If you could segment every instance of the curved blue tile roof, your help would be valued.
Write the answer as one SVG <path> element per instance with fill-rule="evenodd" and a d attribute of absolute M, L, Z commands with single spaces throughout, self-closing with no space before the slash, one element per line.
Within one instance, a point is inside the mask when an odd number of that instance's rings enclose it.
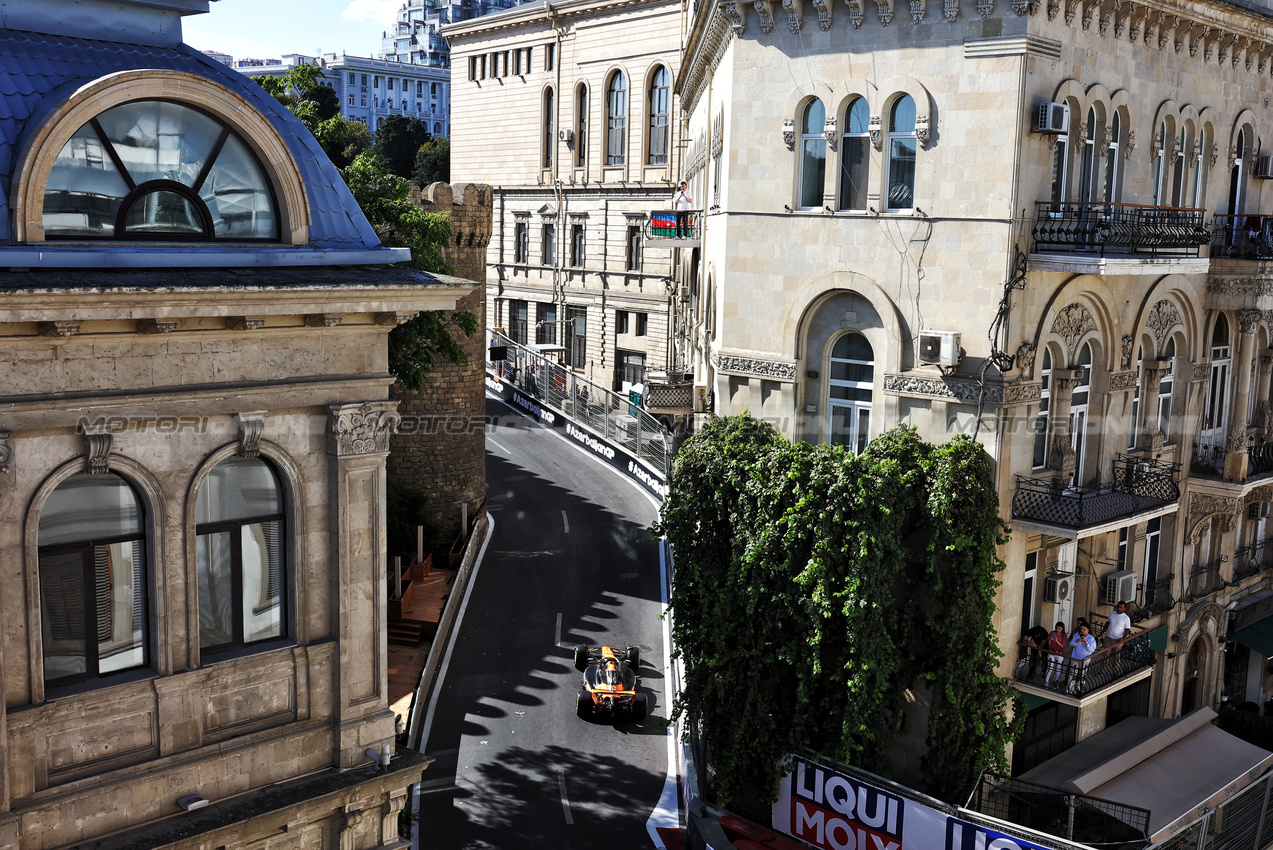
<path fill-rule="evenodd" d="M 27 134 L 36 130 L 43 116 L 65 99 L 64 92 L 114 72 L 149 68 L 182 71 L 208 78 L 243 96 L 267 118 L 284 139 L 300 171 L 311 209 L 310 246 L 315 248 L 364 250 L 377 247 L 381 243 L 326 154 L 299 120 L 256 83 L 185 45 L 173 48 L 102 41 L 0 29 L 0 246 L 12 245 L 14 232 L 8 202 L 17 154 Z"/>

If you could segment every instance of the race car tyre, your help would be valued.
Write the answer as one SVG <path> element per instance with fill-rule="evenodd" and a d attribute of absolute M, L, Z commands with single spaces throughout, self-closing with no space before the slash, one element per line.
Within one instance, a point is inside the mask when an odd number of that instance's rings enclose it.
<path fill-rule="evenodd" d="M 587 645 L 576 645 L 574 648 L 574 657 L 573 662 L 576 669 L 580 672 L 586 671 L 589 660 L 589 654 Z"/>
<path fill-rule="evenodd" d="M 639 693 L 635 695 L 631 710 L 633 719 L 640 720 L 646 716 L 648 709 L 648 700 L 646 694 Z"/>
<path fill-rule="evenodd" d="M 577 714 L 580 718 L 587 718 L 592 715 L 594 706 L 590 693 L 584 688 L 579 688 L 577 695 L 577 704 L 576 708 Z"/>
<path fill-rule="evenodd" d="M 635 672 L 639 667 L 639 656 L 640 651 L 638 647 L 628 647 L 626 654 L 626 660 L 629 665 Z"/>

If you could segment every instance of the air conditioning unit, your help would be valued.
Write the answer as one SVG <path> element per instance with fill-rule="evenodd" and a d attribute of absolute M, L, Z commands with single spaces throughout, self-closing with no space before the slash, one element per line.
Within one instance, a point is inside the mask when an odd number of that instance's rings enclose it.
<path fill-rule="evenodd" d="M 1248 508 L 1247 515 L 1248 519 L 1254 521 L 1262 519 L 1267 519 L 1270 515 L 1270 508 L 1271 506 L 1269 502 L 1252 503 Z"/>
<path fill-rule="evenodd" d="M 1070 575 L 1059 575 L 1045 579 L 1044 596 L 1046 602 L 1058 604 L 1069 602 L 1073 598 L 1074 577 Z"/>
<path fill-rule="evenodd" d="M 572 141 L 573 137 L 573 131 L 569 128 L 559 128 L 557 136 L 559 142 L 564 142 L 568 143 Z"/>
<path fill-rule="evenodd" d="M 1036 130 L 1043 133 L 1068 133 L 1069 109 L 1067 105 L 1062 103 L 1046 102 L 1040 105 Z"/>
<path fill-rule="evenodd" d="M 1255 177 L 1262 179 L 1269 179 L 1273 178 L 1273 156 L 1267 155 L 1258 156 L 1255 172 Z"/>
<path fill-rule="evenodd" d="M 1104 604 L 1114 606 L 1120 601 L 1131 601 L 1135 597 L 1137 582 L 1137 576 L 1134 571 L 1122 570 L 1113 573 L 1106 577 L 1104 592 Z"/>
<path fill-rule="evenodd" d="M 919 337 L 919 359 L 921 363 L 931 365 L 938 365 L 946 367 L 954 367 L 958 365 L 962 357 L 963 352 L 960 346 L 960 332 L 944 331 L 921 330 Z"/>

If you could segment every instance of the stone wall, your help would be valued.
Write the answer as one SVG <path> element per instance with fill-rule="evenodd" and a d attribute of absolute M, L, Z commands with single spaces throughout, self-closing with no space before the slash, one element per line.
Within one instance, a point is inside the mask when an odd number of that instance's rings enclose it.
<path fill-rule="evenodd" d="M 448 540 L 459 531 L 463 504 L 468 504 L 471 518 L 485 498 L 485 405 L 484 380 L 486 315 L 484 278 L 487 246 L 490 240 L 492 216 L 492 191 L 485 185 L 433 183 L 425 189 L 412 185 L 410 198 L 427 211 L 449 213 L 452 236 L 444 255 L 456 276 L 478 282 L 477 288 L 458 303 L 457 310 L 471 312 L 478 317 L 478 331 L 462 344 L 468 363 L 457 365 L 438 362 L 421 391 L 411 391 L 395 383 L 390 396 L 400 401 L 399 411 L 402 416 L 398 434 L 393 438 L 388 465 L 390 481 L 418 488 L 429 494 L 429 507 Z"/>

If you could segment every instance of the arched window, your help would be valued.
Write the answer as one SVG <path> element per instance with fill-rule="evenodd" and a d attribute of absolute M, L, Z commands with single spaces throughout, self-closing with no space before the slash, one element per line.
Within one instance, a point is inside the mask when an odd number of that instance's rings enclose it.
<path fill-rule="evenodd" d="M 38 554 L 44 682 L 49 687 L 94 679 L 148 665 L 146 632 L 148 627 L 145 517 L 142 502 L 130 484 L 114 473 L 77 473 L 55 488 L 40 514 L 38 529 Z"/>
<path fill-rule="evenodd" d="M 1097 172 L 1099 157 L 1097 151 L 1098 118 L 1095 108 L 1090 108 L 1087 119 L 1081 159 L 1080 188 L 1079 201 L 1089 203 L 1095 200 L 1094 195 L 1098 181 Z"/>
<path fill-rule="evenodd" d="M 1162 121 L 1158 128 L 1155 139 L 1157 151 L 1154 161 L 1153 181 L 1153 202 L 1155 206 L 1165 205 L 1167 194 L 1166 148 L 1171 138 L 1168 133 L 1166 121 Z"/>
<path fill-rule="evenodd" d="M 1081 372 L 1081 376 L 1072 394 L 1070 417 L 1071 446 L 1074 452 L 1075 468 L 1072 486 L 1081 487 L 1083 481 L 1086 444 L 1086 432 L 1088 421 L 1093 363 L 1093 350 L 1090 342 L 1083 345 L 1078 360 L 1078 368 Z"/>
<path fill-rule="evenodd" d="M 843 124 L 844 132 L 841 139 L 840 158 L 839 208 L 843 210 L 867 210 L 867 189 L 869 154 L 869 108 L 865 98 L 857 97 L 846 108 Z"/>
<path fill-rule="evenodd" d="M 626 138 L 627 83 L 623 72 L 616 72 L 611 76 L 607 89 L 607 140 L 606 163 L 611 166 L 619 166 L 625 164 Z"/>
<path fill-rule="evenodd" d="M 1130 414 L 1128 444 L 1128 450 L 1135 449 L 1137 443 L 1141 393 L 1141 386 L 1144 378 L 1143 363 L 1143 348 L 1138 347 L 1136 361 L 1137 378 L 1134 388 Z"/>
<path fill-rule="evenodd" d="M 63 147 L 54 161 L 44 195 L 43 224 L 47 239 L 116 238 L 134 240 L 278 240 L 278 216 L 272 190 L 254 154 L 228 126 L 198 110 L 171 101 L 147 100 L 127 103 L 106 110 L 81 127 Z"/>
<path fill-rule="evenodd" d="M 668 163 L 670 76 L 666 67 L 659 66 L 654 72 L 648 92 L 648 132 L 647 165 L 664 165 Z"/>
<path fill-rule="evenodd" d="M 830 368 L 828 410 L 829 417 L 828 440 L 829 444 L 846 446 L 855 454 L 862 454 L 869 440 L 873 385 L 873 349 L 861 333 L 847 333 L 839 338 L 834 345 L 830 357 Z"/>
<path fill-rule="evenodd" d="M 1190 206 L 1194 208 L 1203 207 L 1204 201 L 1203 182 L 1205 170 L 1202 166 L 1202 162 L 1207 146 L 1207 136 L 1205 127 L 1199 127 L 1198 140 L 1194 148 L 1194 155 L 1192 165 L 1193 172 L 1191 182 L 1192 186 Z"/>
<path fill-rule="evenodd" d="M 586 86 L 581 83 L 576 89 L 576 121 L 575 166 L 584 167 L 587 161 L 588 127 L 588 94 Z"/>
<path fill-rule="evenodd" d="M 1176 147 L 1172 159 L 1172 190 L 1171 203 L 1173 207 L 1181 207 L 1184 203 L 1187 196 L 1186 175 L 1186 159 L 1188 139 L 1185 126 L 1182 125 L 1176 139 Z"/>
<path fill-rule="evenodd" d="M 1048 435 L 1050 400 L 1050 382 L 1053 363 L 1050 349 L 1044 348 L 1041 369 L 1041 394 L 1038 411 L 1035 422 L 1035 436 L 1033 458 L 1033 467 L 1037 469 L 1046 466 L 1048 458 Z"/>
<path fill-rule="evenodd" d="M 1235 216 L 1241 215 L 1243 211 L 1245 170 L 1244 163 L 1247 152 L 1247 140 L 1245 127 L 1239 130 L 1234 149 L 1234 158 L 1231 165 L 1230 184 L 1228 202 L 1228 211 L 1230 215 Z"/>
<path fill-rule="evenodd" d="M 259 459 L 234 457 L 217 464 L 200 488 L 196 508 L 196 553 L 199 607 L 199 643 L 204 652 L 223 651 L 287 636 L 286 527 L 282 494 L 277 475 L 269 464 Z"/>
<path fill-rule="evenodd" d="M 544 116 L 543 121 L 544 132 L 543 155 L 543 168 L 551 168 L 553 164 L 553 153 L 556 143 L 555 118 L 553 89 L 550 87 L 545 90 L 543 101 Z"/>
<path fill-rule="evenodd" d="M 1121 184 L 1119 180 L 1119 155 L 1121 135 L 1121 117 L 1116 109 L 1111 119 L 1108 137 L 1109 141 L 1106 150 L 1104 199 L 1106 203 L 1117 203 L 1121 190 Z"/>
<path fill-rule="evenodd" d="M 916 108 L 911 96 L 903 96 L 894 103 L 890 112 L 888 138 L 887 183 L 888 187 L 887 210 L 908 210 L 914 208 L 914 177 L 917 142 L 915 131 Z"/>
<path fill-rule="evenodd" d="M 1158 428 L 1164 436 L 1166 442 L 1170 442 L 1171 430 L 1172 406 L 1176 349 L 1174 337 L 1168 340 L 1161 359 L 1168 363 L 1164 376 L 1160 379 L 1159 390 Z"/>
<path fill-rule="evenodd" d="M 1223 444 L 1227 422 L 1227 411 L 1231 365 L 1231 353 L 1228 322 L 1224 314 L 1217 315 L 1210 348 L 1210 377 L 1207 395 L 1204 405 L 1204 414 L 1202 426 L 1202 436 L 1204 444 L 1212 446 L 1219 446 Z"/>
<path fill-rule="evenodd" d="M 1052 176 L 1051 185 L 1050 200 L 1054 204 L 1053 212 L 1061 212 L 1061 206 L 1067 200 L 1068 184 L 1068 150 L 1069 136 L 1066 132 L 1057 134 L 1053 148 Z"/>
<path fill-rule="evenodd" d="M 824 106 L 820 100 L 815 99 L 808 103 L 803 112 L 801 122 L 801 147 L 798 207 L 812 210 L 822 206 L 826 163 L 825 114 Z"/>

